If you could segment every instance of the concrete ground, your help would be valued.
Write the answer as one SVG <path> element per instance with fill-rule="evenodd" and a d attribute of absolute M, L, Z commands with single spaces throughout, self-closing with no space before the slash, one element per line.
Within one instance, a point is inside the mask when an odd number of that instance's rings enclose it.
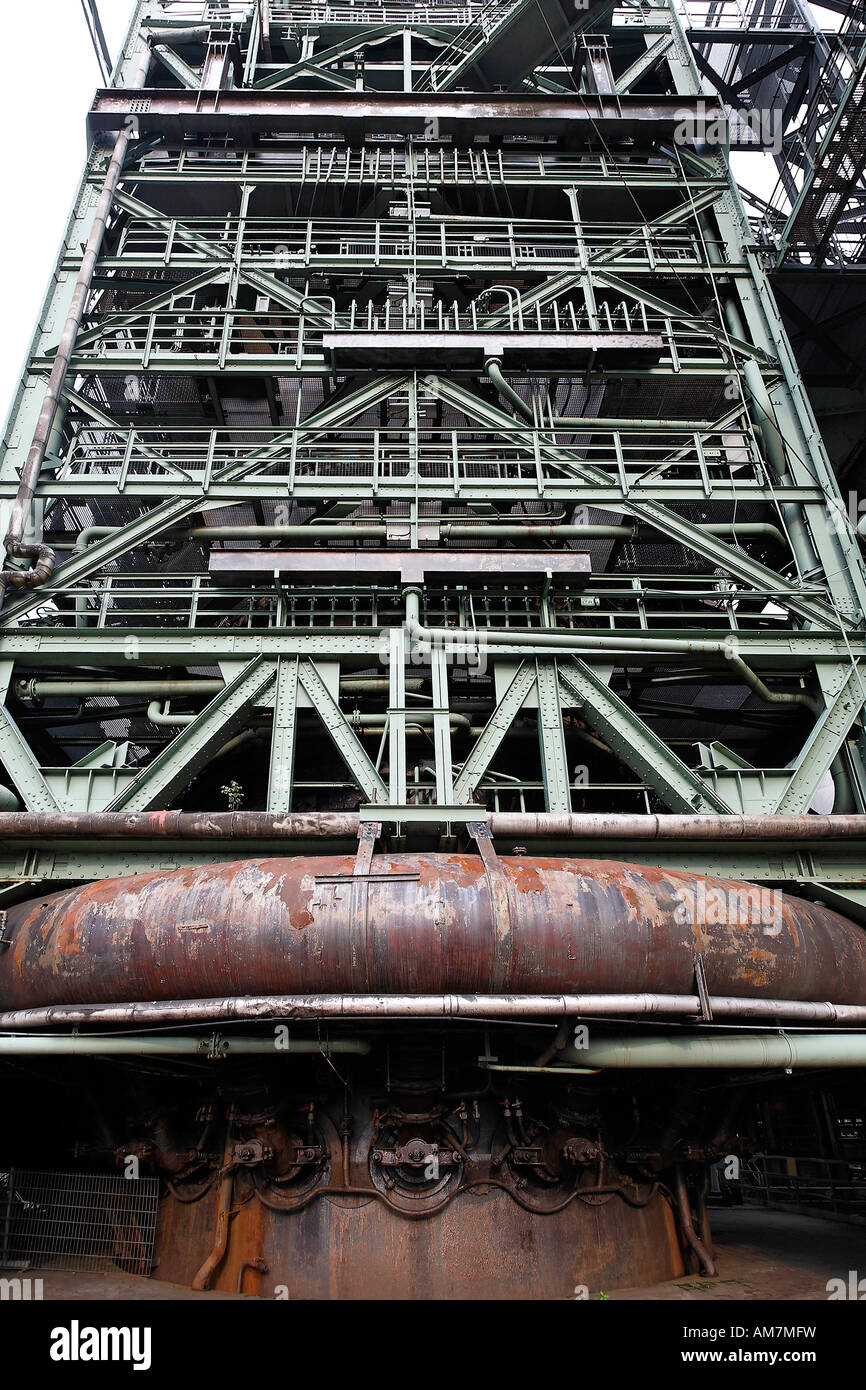
<path fill-rule="evenodd" d="M 712 1280 L 695 1274 L 649 1288 L 613 1290 L 607 1293 L 609 1300 L 764 1301 L 827 1300 L 827 1281 L 833 1277 L 847 1280 L 850 1269 L 866 1274 L 866 1225 L 835 1222 L 796 1214 L 741 1208 L 715 1210 L 711 1217 L 718 1277 Z M 62 1301 L 93 1300 L 232 1300 L 257 1296 L 217 1292 L 197 1292 L 179 1285 L 112 1272 L 62 1272 L 38 1269 L 25 1271 L 27 1278 L 42 1278 L 44 1299 Z"/>
<path fill-rule="evenodd" d="M 717 1301 L 760 1300 L 827 1300 L 827 1281 L 833 1277 L 847 1280 L 850 1269 L 866 1274 L 866 1225 L 832 1221 L 790 1213 L 742 1208 L 712 1210 L 711 1224 L 718 1277 L 712 1280 L 695 1274 L 649 1288 L 622 1289 L 608 1293 L 611 1300 Z"/>

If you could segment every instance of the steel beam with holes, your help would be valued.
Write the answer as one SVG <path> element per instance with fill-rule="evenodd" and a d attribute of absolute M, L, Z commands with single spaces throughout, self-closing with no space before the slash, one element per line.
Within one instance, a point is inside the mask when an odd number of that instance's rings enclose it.
<path fill-rule="evenodd" d="M 106 809 L 110 810 L 143 811 L 170 805 L 173 797 L 187 785 L 218 748 L 236 733 L 255 705 L 263 701 L 276 676 L 276 662 L 257 655 L 244 668 L 142 771 L 139 775 Z"/>
<path fill-rule="evenodd" d="M 558 679 L 565 697 L 584 711 L 588 723 L 608 744 L 619 759 L 634 771 L 656 791 L 670 811 L 684 813 L 729 813 L 731 808 L 648 727 L 607 685 L 583 660 L 572 660 L 558 663 Z"/>
<path fill-rule="evenodd" d="M 388 791 L 357 735 L 325 683 L 313 660 L 308 658 L 301 661 L 298 674 L 300 683 L 310 700 L 338 752 L 357 783 L 371 801 L 388 802 Z"/>

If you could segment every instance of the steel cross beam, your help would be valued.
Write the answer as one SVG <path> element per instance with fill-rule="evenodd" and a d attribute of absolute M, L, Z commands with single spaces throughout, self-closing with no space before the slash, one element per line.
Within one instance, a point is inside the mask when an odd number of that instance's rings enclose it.
<path fill-rule="evenodd" d="M 359 787 L 363 790 L 370 801 L 388 802 L 388 791 L 386 786 L 312 660 L 305 658 L 300 663 L 298 671 L 299 680 L 335 746 Z"/>
<path fill-rule="evenodd" d="M 196 93 L 152 88 L 134 92 L 111 88 L 98 91 L 89 118 L 93 133 L 119 130 L 129 116 L 135 116 L 142 134 L 160 133 L 178 142 L 191 133 L 228 133 L 244 141 L 262 132 L 339 131 L 356 140 L 367 133 L 390 134 L 397 130 L 422 137 L 435 117 L 440 132 L 468 142 L 479 134 L 532 134 L 541 131 L 582 140 L 600 130 L 608 137 L 668 134 L 683 120 L 690 103 L 677 96 L 635 97 L 629 94 L 571 94 L 558 98 L 546 93 L 522 92 L 518 99 L 508 94 L 485 93 L 470 97 L 443 93 L 369 93 L 264 92 L 248 89 Z M 724 119 L 724 109 L 706 98 L 694 98 L 695 115 L 710 121 Z"/>
<path fill-rule="evenodd" d="M 790 780 L 778 801 L 771 809 L 772 813 L 805 814 L 808 810 L 826 770 L 833 762 L 850 732 L 854 722 L 862 713 L 866 699 L 863 674 L 858 665 L 852 664 L 848 669 L 842 668 L 838 691 L 834 697 L 829 698 L 798 757 Z"/>
<path fill-rule="evenodd" d="M 558 664 L 558 678 L 567 700 L 585 709 L 588 720 L 608 744 L 619 759 L 633 770 L 656 791 L 672 812 L 729 814 L 732 808 L 695 772 L 684 763 L 608 686 L 584 661 L 573 659 Z"/>
<path fill-rule="evenodd" d="M 276 663 L 260 655 L 248 662 L 241 671 L 142 771 L 105 809 L 113 811 L 143 811 L 169 805 L 175 794 L 188 784 L 197 771 L 240 726 L 254 705 L 262 702 L 276 677 Z"/>
<path fill-rule="evenodd" d="M 72 584 L 95 573 L 107 563 L 126 553 L 145 540 L 153 538 L 194 513 L 207 499 L 206 490 L 198 487 L 193 498 L 167 501 L 117 531 L 58 568 L 42 588 L 43 593 Z M 303 436 L 314 438 L 316 434 L 334 429 L 359 412 L 391 394 L 406 378 L 397 376 L 375 378 L 331 406 L 324 405 L 303 423 Z M 270 457 L 285 449 L 292 436 L 288 433 L 241 460 L 214 471 L 213 482 L 237 482 L 255 470 L 263 458 Z M 33 607 L 33 600 L 29 596 L 4 607 L 4 621 L 9 621 Z"/>
<path fill-rule="evenodd" d="M 623 510 L 663 534 L 675 535 L 692 549 L 737 578 L 760 591 L 770 588 L 782 596 L 791 610 L 812 621 L 838 628 L 844 624 L 830 606 L 818 601 L 804 598 L 800 586 L 729 545 L 688 522 L 685 518 L 656 502 L 641 502 L 628 495 L 623 499 Z M 515 423 L 512 417 L 449 380 L 441 379 L 437 388 L 443 398 L 465 410 L 471 417 L 495 428 L 506 429 Z M 607 480 L 603 470 L 588 464 L 578 464 L 554 444 L 541 443 L 543 455 L 577 479 L 598 483 Z"/>

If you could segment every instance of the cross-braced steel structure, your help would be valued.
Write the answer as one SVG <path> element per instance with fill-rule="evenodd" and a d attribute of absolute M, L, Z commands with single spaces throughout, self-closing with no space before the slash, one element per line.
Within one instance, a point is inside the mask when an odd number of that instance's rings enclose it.
<path fill-rule="evenodd" d="M 353 855 L 355 868 L 310 872 L 312 900 L 290 923 L 305 930 L 325 902 L 349 903 L 352 972 L 373 939 L 382 881 L 428 881 L 400 853 L 477 856 L 490 894 L 494 993 L 507 994 L 519 972 L 506 962 L 524 853 L 744 881 L 864 920 L 866 568 L 770 280 L 862 260 L 858 126 L 864 44 L 855 18 L 832 44 L 797 0 L 761 6 L 688 3 L 685 28 L 674 0 L 492 0 L 489 4 L 141 0 L 111 83 L 92 102 L 88 163 L 8 425 L 0 481 L 10 516 L 0 633 L 0 761 L 4 775 L 0 867 L 8 909 L 54 890 L 152 876 L 282 856 Z M 725 123 L 733 106 L 808 117 L 775 153 L 787 205 L 751 199 L 752 227 L 731 171 Z M 371 1178 L 381 1194 L 430 1155 L 374 1122 Z M 208 958 L 217 899 L 177 926 L 187 963 Z M 698 932 L 685 972 L 708 1024 L 715 985 Z M 513 1162 L 538 1172 L 541 1150 L 521 1118 L 508 1130 Z M 440 879 L 418 906 L 444 932 L 448 894 Z M 401 958 L 400 1008 L 432 986 Z M 403 948 L 395 934 L 365 979 L 369 993 Z M 740 995 L 759 991 L 758 945 L 742 962 Z M 324 1163 L 311 1121 L 297 1165 Z M 171 998 L 142 965 L 143 1000 Z M 339 1128 L 347 1193 L 352 1126 Z M 817 982 L 795 1008 L 825 1008 Z M 509 1070 L 487 1043 L 478 1064 Z M 32 944 L 20 958 L 36 972 L 45 960 Z M 449 1148 L 447 1188 L 466 1153 Z M 208 965 L 198 995 L 218 992 Z M 718 1008 L 744 1004 L 732 985 Z M 698 1242 L 682 1195 L 683 1230 Z"/>
<path fill-rule="evenodd" d="M 270 6 L 267 34 L 249 5 L 142 7 L 112 89 L 98 94 L 91 117 L 93 152 L 7 435 L 2 487 L 14 497 L 114 139 L 131 132 L 30 518 L 59 556 L 53 574 L 34 591 L 6 593 L 2 757 L 10 789 L 31 812 L 199 809 L 232 808 L 281 812 L 351 808 L 392 824 L 451 835 L 478 811 L 805 813 L 832 768 L 838 809 L 862 806 L 860 750 L 863 567 L 722 150 L 676 142 L 675 127 L 702 96 L 688 45 L 668 5 L 538 10 L 534 2 L 478 10 Z M 27 869 L 63 878 L 107 872 L 109 850 L 93 846 Z M 133 89 L 144 52 L 151 62 L 143 93 Z M 159 862 L 143 849 L 128 866 Z"/>

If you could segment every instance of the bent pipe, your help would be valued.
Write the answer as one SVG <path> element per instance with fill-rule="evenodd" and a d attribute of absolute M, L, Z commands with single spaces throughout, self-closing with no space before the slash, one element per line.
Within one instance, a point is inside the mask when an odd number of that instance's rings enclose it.
<path fill-rule="evenodd" d="M 231 1141 L 227 1137 L 225 1153 L 225 1165 L 219 1193 L 214 1242 L 212 1249 L 192 1280 L 191 1288 L 198 1290 L 207 1289 L 210 1281 L 224 1259 L 228 1245 L 230 1220 L 232 1215 L 231 1205 L 235 1174 L 235 1168 L 231 1162 Z"/>
<path fill-rule="evenodd" d="M 664 638 L 649 636 L 611 636 L 605 633 L 577 631 L 570 633 L 548 630 L 426 627 L 420 623 L 420 588 L 409 586 L 405 589 L 406 613 L 406 631 L 414 643 L 444 644 L 447 650 L 465 647 L 473 651 L 483 646 L 512 645 L 518 640 L 523 646 L 536 647 L 544 651 L 565 651 L 575 654 L 585 651 L 677 653 L 712 656 L 724 659 L 759 697 L 768 702 L 804 706 L 817 716 L 821 709 L 821 703 L 808 693 L 773 692 L 735 651 L 731 638 L 726 641 L 680 638 Z"/>
<path fill-rule="evenodd" d="M 596 814 L 541 812 L 487 812 L 479 805 L 477 821 L 488 826 L 493 835 L 508 838 L 546 838 L 591 841 L 686 841 L 759 842 L 866 841 L 866 815 L 711 815 Z M 209 841 L 357 839 L 362 822 L 358 812 L 159 812 L 0 812 L 0 840 L 89 838 L 135 840 L 149 838 Z M 399 811 L 391 809 L 382 819 L 390 823 L 399 820 Z"/>
<path fill-rule="evenodd" d="M 710 1277 L 716 1277 L 717 1272 L 710 1254 L 705 1245 L 694 1229 L 693 1217 L 682 1165 L 677 1163 L 675 1173 L 675 1188 L 680 1226 L 688 1244 L 698 1259 L 703 1273 Z"/>
<path fill-rule="evenodd" d="M 535 994 L 281 995 L 179 999 L 103 1005 L 62 1005 L 17 1010 L 0 1014 L 0 1030 L 34 1029 L 59 1025 L 192 1024 L 287 1019 L 293 1021 L 385 1018 L 407 1020 L 493 1019 L 549 1019 L 632 1016 L 658 1016 L 696 1018 L 702 1013 L 699 995 L 642 994 L 550 995 Z M 784 1020 L 799 1023 L 839 1024 L 845 1026 L 866 1025 L 866 1005 L 845 1005 L 828 1002 L 708 996 L 712 1018 Z"/>
<path fill-rule="evenodd" d="M 0 1010 L 275 994 L 452 994 L 693 993 L 696 955 L 701 957 L 710 990 L 720 995 L 866 1006 L 866 932 L 829 908 L 788 895 L 678 871 L 604 861 L 503 857 L 489 870 L 479 856 L 455 854 L 375 855 L 369 876 L 355 877 L 355 857 L 276 858 L 212 864 L 99 882 L 8 907 L 5 950 L 0 955 Z"/>

